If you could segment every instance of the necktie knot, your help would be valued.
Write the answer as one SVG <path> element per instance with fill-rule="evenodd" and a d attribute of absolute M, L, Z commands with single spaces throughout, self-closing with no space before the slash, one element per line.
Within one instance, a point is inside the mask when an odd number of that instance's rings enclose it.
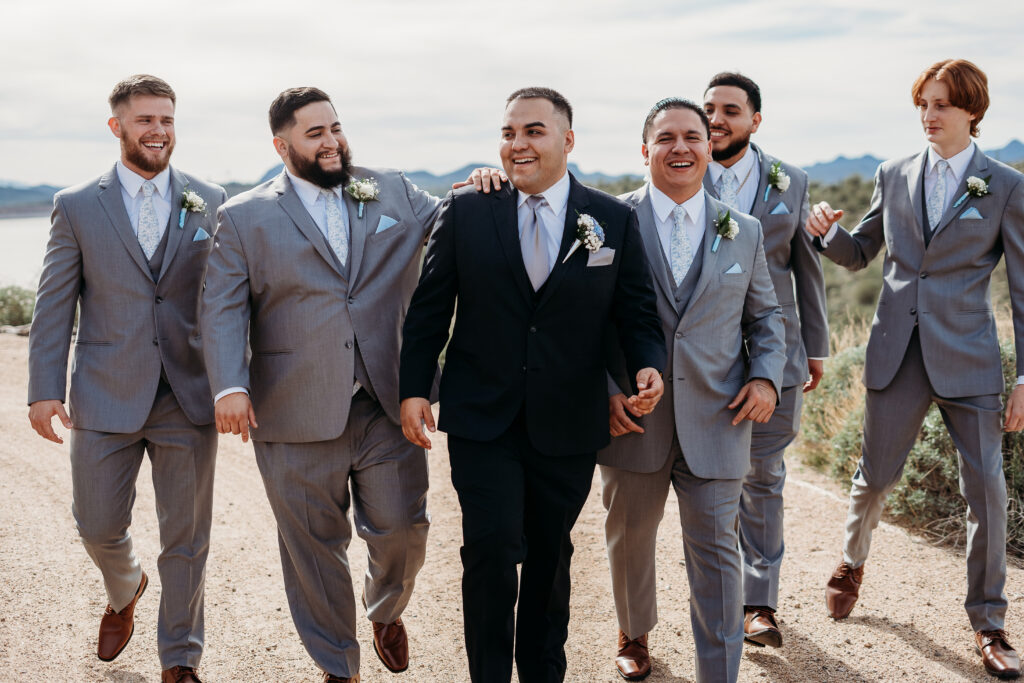
<path fill-rule="evenodd" d="M 142 188 L 143 196 L 146 198 L 151 198 L 153 195 L 155 190 L 155 186 L 153 182 L 149 180 L 147 180 L 143 183 Z"/>
<path fill-rule="evenodd" d="M 542 195 L 532 195 L 526 199 L 526 203 L 530 208 L 531 210 L 535 212 L 547 204 L 545 197 Z"/>
<path fill-rule="evenodd" d="M 675 222 L 677 226 L 682 226 L 685 220 L 686 216 L 685 210 L 682 205 L 676 205 L 673 209 L 672 213 Z"/>

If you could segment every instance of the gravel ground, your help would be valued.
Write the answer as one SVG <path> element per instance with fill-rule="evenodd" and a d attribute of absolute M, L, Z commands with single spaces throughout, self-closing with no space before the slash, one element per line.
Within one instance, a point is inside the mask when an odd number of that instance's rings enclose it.
<path fill-rule="evenodd" d="M 746 647 L 740 673 L 740 681 L 986 681 L 962 605 L 966 586 L 964 554 L 931 545 L 897 527 L 883 524 L 876 534 L 860 603 L 846 622 L 832 622 L 824 609 L 823 586 L 839 557 L 846 504 L 840 486 L 799 465 L 792 455 L 786 501 L 787 555 L 783 570 L 779 613 L 785 644 L 780 650 Z M 0 589 L 0 681 L 112 681 L 121 683 L 159 681 L 156 635 L 158 533 L 148 466 L 141 470 L 133 527 L 137 550 L 152 582 L 136 611 L 136 635 L 115 663 L 102 663 L 94 655 L 96 632 L 106 602 L 99 575 L 80 545 L 70 512 L 71 492 L 67 447 L 41 440 L 31 429 L 26 418 L 27 340 L 0 334 Z M 293 630 L 283 589 L 275 528 L 250 447 L 222 436 L 216 481 L 214 522 L 206 594 L 206 649 L 201 670 L 205 681 L 319 681 L 319 674 Z M 372 652 L 369 622 L 361 617 L 359 636 L 363 646 L 362 681 L 467 681 L 460 603 L 459 508 L 450 482 L 444 435 L 437 435 L 430 456 L 432 525 L 426 561 L 404 619 L 410 633 L 410 670 L 397 676 L 384 669 Z M 613 664 L 616 630 L 604 544 L 599 479 L 596 475 L 592 492 L 574 532 L 572 620 L 567 648 L 569 682 L 618 681 Z M 671 494 L 659 537 L 658 565 L 660 622 L 651 634 L 652 683 L 694 681 L 693 650 L 677 508 Z M 1007 625 L 1013 643 L 1024 644 L 1024 571 L 1010 567 L 1007 586 L 1010 603 Z M 365 571 L 365 548 L 357 537 L 349 548 L 354 577 Z"/>

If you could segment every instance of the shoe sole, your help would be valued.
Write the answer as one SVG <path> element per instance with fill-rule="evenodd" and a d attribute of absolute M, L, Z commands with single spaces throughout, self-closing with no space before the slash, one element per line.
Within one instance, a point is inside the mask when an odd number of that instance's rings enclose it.
<path fill-rule="evenodd" d="M 378 658 L 384 666 L 386 668 L 393 673 L 400 673 L 405 671 L 409 668 L 407 663 L 405 667 L 397 669 L 390 666 L 381 654 L 378 648 L 376 640 L 373 640 L 373 647 L 374 651 Z"/>
<path fill-rule="evenodd" d="M 104 658 L 97 653 L 98 659 L 105 662 L 110 662 L 116 659 L 124 650 L 130 642 L 134 633 L 134 619 L 133 617 L 132 629 L 127 639 L 113 655 L 108 658 Z M 133 599 L 136 605 L 148 586 L 148 576 L 142 585 L 138 595 Z"/>
<path fill-rule="evenodd" d="M 769 646 L 775 648 L 780 648 L 782 645 L 782 638 L 780 633 L 770 630 L 764 630 L 757 632 L 743 635 L 746 642 L 759 647 Z"/>
<path fill-rule="evenodd" d="M 624 674 L 616 667 L 616 673 L 623 679 L 627 681 L 640 681 L 646 679 L 651 673 L 653 669 L 641 675 L 636 675 L 628 676 Z"/>
<path fill-rule="evenodd" d="M 984 658 L 982 662 L 986 672 L 990 675 L 1003 680 L 1014 680 L 1020 678 L 1020 672 L 999 672 L 991 669 L 985 664 Z M 982 657 L 982 653 L 976 644 L 975 650 L 978 655 Z"/>

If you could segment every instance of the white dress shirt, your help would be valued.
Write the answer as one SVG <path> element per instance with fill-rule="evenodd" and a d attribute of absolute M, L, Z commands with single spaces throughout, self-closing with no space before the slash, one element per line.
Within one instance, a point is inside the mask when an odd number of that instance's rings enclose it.
<path fill-rule="evenodd" d="M 567 206 L 570 187 L 568 170 L 560 180 L 538 195 L 543 197 L 546 201 L 546 205 L 538 210 L 543 234 L 544 243 L 547 249 L 549 263 L 553 269 L 556 264 L 565 227 Z M 527 222 L 530 217 L 530 211 L 523 207 L 527 199 L 532 195 L 519 191 L 517 205 L 518 232 L 521 238 Z"/>
<path fill-rule="evenodd" d="M 137 237 L 140 210 L 143 199 L 142 186 L 147 180 L 125 166 L 119 159 L 116 165 L 116 172 L 121 188 L 122 198 L 133 230 Z M 155 189 L 152 198 L 160 231 L 161 240 L 168 225 L 171 213 L 170 182 L 170 171 L 169 166 L 151 179 Z"/>
<path fill-rule="evenodd" d="M 657 188 L 653 183 L 649 183 L 649 193 L 660 243 L 667 260 L 671 261 L 671 236 L 675 226 L 673 211 L 677 205 L 671 198 Z M 696 194 L 689 199 L 680 204 L 685 213 L 684 225 L 694 256 L 701 247 L 706 227 L 705 191 L 702 186 Z"/>
<path fill-rule="evenodd" d="M 748 145 L 745 154 L 734 164 L 730 167 L 737 179 L 737 185 L 741 184 L 737 194 L 738 210 L 743 213 L 750 213 L 756 198 L 760 175 L 760 169 L 759 158 L 752 146 Z M 717 183 L 725 168 L 722 164 L 713 160 L 709 165 L 710 178 L 713 186 L 717 188 Z"/>

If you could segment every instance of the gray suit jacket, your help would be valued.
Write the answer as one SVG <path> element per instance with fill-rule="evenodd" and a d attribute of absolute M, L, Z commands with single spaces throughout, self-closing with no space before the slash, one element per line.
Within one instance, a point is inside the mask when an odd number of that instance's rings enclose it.
<path fill-rule="evenodd" d="M 665 374 L 665 393 L 656 409 L 640 421 L 646 433 L 631 433 L 613 438 L 611 445 L 598 453 L 598 463 L 637 472 L 658 472 L 670 454 L 673 433 L 678 437 L 689 469 L 699 478 L 740 479 L 749 469 L 751 422 L 731 426 L 736 411 L 726 408 L 745 383 L 752 378 L 767 378 L 780 393 L 786 360 L 783 313 L 778 305 L 764 255 L 762 230 L 756 220 L 744 214 L 732 214 L 739 224 L 739 234 L 732 240 L 722 238 L 717 252 L 712 253 L 717 215 L 729 209 L 716 199 L 706 195 L 707 227 L 702 245 L 704 262 L 694 292 L 681 316 L 675 304 L 675 285 L 658 237 L 647 186 L 620 197 L 637 208 L 639 228 L 656 287 L 658 309 L 669 354 L 669 366 Z M 619 368 L 612 367 L 612 375 L 626 394 L 631 384 Z M 737 263 L 740 273 L 725 273 Z"/>
<path fill-rule="evenodd" d="M 76 309 L 80 305 L 79 324 L 72 367 L 69 409 L 75 428 L 126 434 L 141 429 L 153 406 L 162 367 L 177 400 L 189 420 L 200 426 L 214 420 L 209 387 L 203 364 L 197 313 L 202 274 L 214 239 L 195 239 L 201 228 L 212 236 L 214 213 L 226 197 L 223 189 L 171 168 L 171 211 L 164 262 L 155 282 L 125 208 L 115 167 L 99 178 L 61 191 L 55 196 L 51 230 L 39 286 L 30 337 L 28 402 L 65 398 L 68 355 Z M 201 195 L 207 204 L 206 214 L 188 212 L 183 228 L 178 227 L 180 201 L 185 186 Z"/>
<path fill-rule="evenodd" d="M 991 273 L 1005 252 L 1013 312 L 1018 375 L 1024 374 L 1024 175 L 976 150 L 954 197 L 965 194 L 967 177 L 989 177 L 989 194 L 979 198 L 969 197 L 958 206 L 953 199 L 940 221 L 926 250 L 923 235 L 924 206 L 923 179 L 927 153 L 883 163 L 877 171 L 871 208 L 851 234 L 840 227 L 822 253 L 850 271 L 865 267 L 885 245 L 884 280 L 867 347 L 864 382 L 868 389 L 880 390 L 889 385 L 898 370 L 916 323 L 927 374 L 934 390 L 946 398 L 1002 393 L 1004 385 L 995 321 L 989 291 Z"/>
<path fill-rule="evenodd" d="M 809 212 L 808 178 L 806 173 L 797 167 L 781 162 L 781 168 L 792 181 L 784 194 L 773 187 L 769 189 L 768 177 L 771 166 L 780 160 L 767 154 L 752 144 L 752 148 L 758 157 L 760 180 L 750 215 L 758 219 L 763 229 L 765 256 L 778 301 L 785 316 L 787 361 L 783 378 L 783 387 L 801 386 L 808 376 L 807 357 L 824 358 L 829 355 L 829 337 L 824 278 L 819 256 L 809 235 L 804 228 Z M 718 196 L 707 173 L 704 180 L 705 189 L 713 196 Z"/>
<path fill-rule="evenodd" d="M 355 347 L 357 343 L 373 389 L 389 418 L 399 424 L 398 363 L 402 327 L 409 301 L 417 283 L 423 246 L 439 207 L 439 199 L 419 190 L 398 171 L 355 168 L 353 178 L 375 177 L 380 188 L 379 200 L 365 203 L 363 217 L 358 217 L 358 204 L 345 192 L 351 234 L 349 262 L 343 270 L 285 173 L 228 201 L 218 214 L 217 246 L 210 258 L 202 314 L 206 357 L 213 395 L 232 386 L 248 387 L 259 427 L 252 432 L 254 440 L 292 443 L 329 440 L 340 436 L 347 422 L 354 379 Z M 384 215 L 398 222 L 378 233 L 377 229 Z"/>

